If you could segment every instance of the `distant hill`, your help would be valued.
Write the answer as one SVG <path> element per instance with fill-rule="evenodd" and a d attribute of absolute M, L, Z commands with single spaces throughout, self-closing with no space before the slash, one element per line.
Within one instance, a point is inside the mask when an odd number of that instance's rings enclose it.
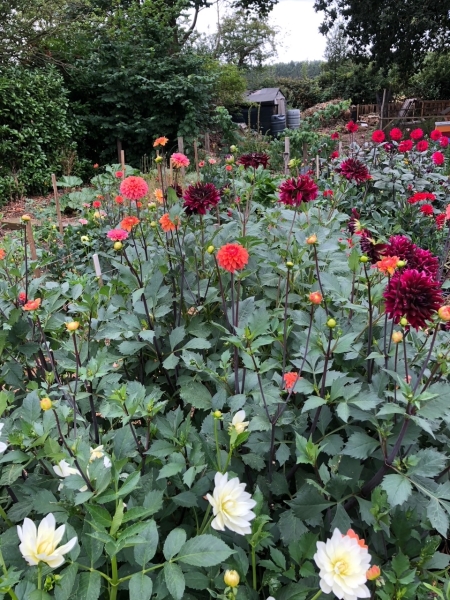
<path fill-rule="evenodd" d="M 323 61 L 316 60 L 312 61 L 292 61 L 285 63 L 276 63 L 271 66 L 276 77 L 282 77 L 296 79 L 314 78 L 319 76 L 321 72 L 321 67 L 326 63 Z"/>

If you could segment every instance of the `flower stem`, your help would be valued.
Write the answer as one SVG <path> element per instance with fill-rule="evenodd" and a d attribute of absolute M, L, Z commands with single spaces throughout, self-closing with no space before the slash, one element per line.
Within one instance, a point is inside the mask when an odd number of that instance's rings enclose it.
<path fill-rule="evenodd" d="M 252 571 L 252 579 L 253 589 L 257 591 L 257 583 L 256 562 L 256 552 L 255 545 L 252 545 L 251 548 Z"/>
<path fill-rule="evenodd" d="M 8 526 L 12 528 L 13 524 L 6 514 L 6 512 L 0 504 L 0 515 Z M 0 563 L 3 567 L 3 558 L 0 550 Z"/>
<path fill-rule="evenodd" d="M 212 522 L 212 516 L 210 520 L 209 516 L 211 511 L 211 504 L 208 503 L 208 506 L 206 511 L 201 525 L 199 530 L 198 535 L 200 535 L 209 527 L 211 520 Z"/>
<path fill-rule="evenodd" d="M 217 469 L 220 473 L 222 471 L 221 466 L 221 462 L 220 449 L 218 437 L 218 428 L 217 424 L 219 420 L 214 417 L 213 416 L 214 422 L 214 433 L 216 446 L 217 460 Z"/>
<path fill-rule="evenodd" d="M 41 590 L 42 588 L 42 566 L 40 561 L 38 564 L 38 580 L 37 584 L 38 586 L 38 590 Z"/>
<path fill-rule="evenodd" d="M 312 600 L 316 600 L 321 596 L 322 592 L 320 589 L 311 599 Z"/>
<path fill-rule="evenodd" d="M 112 576 L 110 592 L 110 600 L 116 600 L 117 596 L 118 584 L 119 584 L 118 573 L 117 556 L 113 556 L 112 558 L 111 556 L 111 562 Z"/>
<path fill-rule="evenodd" d="M 367 356 L 371 355 L 372 344 L 373 322 L 373 311 L 371 293 L 371 283 L 365 262 L 364 264 L 364 270 L 366 278 L 367 283 L 368 295 L 369 320 L 368 335 L 368 345 Z M 372 380 L 372 375 L 373 359 L 367 359 L 367 380 L 369 384 Z"/>

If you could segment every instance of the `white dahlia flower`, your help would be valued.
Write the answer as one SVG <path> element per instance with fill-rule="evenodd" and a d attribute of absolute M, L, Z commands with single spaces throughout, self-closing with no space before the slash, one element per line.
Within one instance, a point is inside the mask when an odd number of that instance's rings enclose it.
<path fill-rule="evenodd" d="M 0 454 L 4 452 L 7 449 L 8 445 L 3 442 L 0 442 Z M 0 423 L 0 434 L 1 436 L 1 432 L 4 426 L 4 423 Z"/>
<path fill-rule="evenodd" d="M 60 567 L 64 562 L 64 555 L 74 547 L 77 541 L 77 536 L 73 537 L 69 542 L 57 548 L 65 532 L 65 525 L 61 525 L 57 530 L 54 514 L 50 513 L 42 520 L 37 530 L 35 523 L 27 518 L 24 519 L 23 526 L 17 526 L 18 535 L 21 542 L 19 549 L 22 555 L 31 567 L 43 562 L 52 568 Z"/>
<path fill-rule="evenodd" d="M 234 415 L 232 421 L 232 425 L 238 434 L 243 433 L 247 428 L 249 424 L 249 422 L 248 421 L 244 421 L 246 416 L 246 414 L 244 410 L 240 410 Z"/>
<path fill-rule="evenodd" d="M 337 598 L 345 600 L 356 600 L 360 598 L 370 598 L 370 592 L 365 584 L 367 580 L 367 572 L 370 567 L 371 556 L 364 542 L 351 529 L 345 536 L 336 528 L 333 533 L 332 537 L 325 542 L 317 542 L 317 551 L 313 558 L 320 571 L 320 588 L 326 594 L 333 593 Z"/>
<path fill-rule="evenodd" d="M 251 509 L 255 507 L 256 503 L 245 490 L 246 484 L 240 483 L 237 477 L 228 481 L 228 474 L 222 474 L 217 472 L 214 479 L 215 485 L 213 495 L 207 494 L 207 498 L 213 508 L 213 513 L 215 517 L 210 525 L 215 529 L 223 531 L 227 528 L 241 535 L 250 534 L 251 532 L 250 522 L 256 516 Z"/>

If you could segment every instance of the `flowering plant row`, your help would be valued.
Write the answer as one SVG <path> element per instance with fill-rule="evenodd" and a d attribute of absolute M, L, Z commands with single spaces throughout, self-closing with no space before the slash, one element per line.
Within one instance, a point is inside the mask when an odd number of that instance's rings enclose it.
<path fill-rule="evenodd" d="M 262 174 L 270 165 L 270 157 L 261 152 L 242 156 L 231 148 L 227 185 L 219 189 L 204 174 L 185 182 L 182 170 L 190 167 L 185 155 L 164 156 L 165 137 L 158 140 L 157 180 L 149 182 L 130 169 L 106 168 L 93 179 L 94 190 L 78 224 L 65 234 L 73 243 L 58 279 L 40 258 L 31 262 L 26 245 L 16 238 L 5 243 L 0 256 L 0 296 L 2 368 L 0 447 L 2 593 L 18 600 L 157 598 L 315 599 L 329 595 L 341 598 L 428 598 L 430 587 L 438 589 L 449 560 L 441 545 L 448 532 L 450 505 L 448 435 L 449 403 L 448 369 L 450 311 L 445 301 L 446 262 L 424 246 L 426 242 L 373 217 L 368 199 L 380 165 L 401 151 L 381 148 L 382 140 L 365 149 L 351 145 L 350 154 L 329 165 L 318 180 L 291 164 L 291 175 L 280 180 L 271 208 L 257 202 Z M 426 199 L 407 202 L 419 194 L 433 194 L 444 216 L 441 233 L 448 234 L 446 191 L 434 162 L 434 178 L 415 173 L 412 190 L 395 190 L 402 207 L 409 211 Z M 101 273 L 91 260 L 95 249 Z M 219 160 L 212 169 L 225 170 Z"/>

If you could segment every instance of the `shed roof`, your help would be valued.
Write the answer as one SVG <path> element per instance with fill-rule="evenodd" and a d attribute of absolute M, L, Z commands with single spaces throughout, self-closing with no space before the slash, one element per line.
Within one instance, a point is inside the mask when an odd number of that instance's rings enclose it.
<path fill-rule="evenodd" d="M 250 102 L 255 102 L 259 103 L 268 102 L 273 102 L 280 98 L 284 98 L 284 95 L 281 93 L 280 88 L 264 88 L 248 94 L 246 94 L 246 100 Z"/>

